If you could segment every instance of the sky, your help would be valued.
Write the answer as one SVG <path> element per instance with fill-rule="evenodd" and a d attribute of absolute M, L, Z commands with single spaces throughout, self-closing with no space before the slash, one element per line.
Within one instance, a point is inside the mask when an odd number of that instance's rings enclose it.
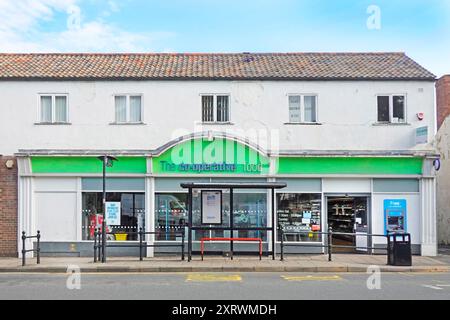
<path fill-rule="evenodd" d="M 339 52 L 396 51 L 404 52 L 438 76 L 450 73 L 450 0 L 0 0 L 0 52 L 219 52 Z"/>

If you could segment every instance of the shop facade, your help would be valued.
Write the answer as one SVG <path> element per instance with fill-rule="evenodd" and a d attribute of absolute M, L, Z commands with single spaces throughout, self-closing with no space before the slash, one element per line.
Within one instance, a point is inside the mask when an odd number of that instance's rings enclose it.
<path fill-rule="evenodd" d="M 174 231 L 186 224 L 187 195 L 180 183 L 199 182 L 285 182 L 287 187 L 276 191 L 275 209 L 271 204 L 267 190 L 237 190 L 233 196 L 233 225 L 241 227 L 233 236 L 262 238 L 266 248 L 273 238 L 279 241 L 279 235 L 244 228 L 270 226 L 272 208 L 276 213 L 275 224 L 302 235 L 288 236 L 287 240 L 300 245 L 286 249 L 295 252 L 323 252 L 319 245 L 325 240 L 313 232 L 325 231 L 330 227 L 336 230 L 357 232 L 362 236 L 334 239 L 343 243 L 360 243 L 367 233 L 384 234 L 387 229 L 411 232 L 415 254 L 436 255 L 436 237 L 435 178 L 439 156 L 431 142 L 436 132 L 435 95 L 435 76 L 403 53 L 310 53 L 156 54 L 0 54 L 0 86 L 3 94 L 0 115 L 0 256 L 20 254 L 22 230 L 31 235 L 41 230 L 43 254 L 85 256 L 92 255 L 94 230 L 103 220 L 102 191 L 102 166 L 97 157 L 111 155 L 118 159 L 107 171 L 106 216 L 109 230 L 119 234 L 113 238 L 118 244 L 137 240 L 131 233 L 141 229 L 158 233 L 146 241 L 165 243 L 181 240 Z M 230 194 L 223 190 L 221 226 L 230 224 Z M 231 236 L 227 230 L 193 233 L 194 251 L 199 249 L 198 240 L 204 236 Z M 201 223 L 199 193 L 194 191 L 193 224 Z M 228 243 L 207 243 L 207 251 L 220 253 L 228 249 Z M 115 255 L 138 255 L 131 248 L 111 248 L 109 253 Z M 256 251 L 253 243 L 236 243 L 236 251 Z M 168 247 L 147 250 L 149 256 L 168 252 Z M 373 239 L 373 246 L 383 246 L 382 239 Z"/>
<path fill-rule="evenodd" d="M 275 224 L 288 232 L 302 232 L 297 235 L 289 235 L 285 240 L 299 245 L 289 247 L 287 253 L 324 253 L 320 246 L 326 239 L 316 233 L 331 228 L 336 232 L 358 233 L 356 236 L 334 238 L 334 244 L 384 247 L 385 241 L 382 237 L 368 238 L 366 234 L 383 234 L 388 230 L 404 231 L 412 234 L 413 253 L 433 256 L 435 224 L 434 208 L 435 184 L 433 162 L 437 157 L 423 154 L 375 155 L 356 154 L 344 156 L 336 154 L 307 156 L 269 155 L 259 148 L 235 137 L 208 134 L 188 136 L 165 145 L 163 149 L 144 155 L 116 155 L 118 159 L 107 171 L 107 204 L 119 207 L 119 216 L 108 223 L 108 231 L 122 233 L 109 239 L 118 243 L 138 240 L 130 233 L 140 230 L 156 231 L 156 235 L 147 237 L 146 241 L 165 243 L 182 240 L 176 231 L 187 227 L 187 192 L 180 183 L 193 182 L 213 183 L 284 182 L 288 187 L 276 191 Z M 20 228 L 30 233 L 40 230 L 42 234 L 42 250 L 48 255 L 92 255 L 94 229 L 100 226 L 103 217 L 101 194 L 102 190 L 101 163 L 94 155 L 48 155 L 24 152 L 18 155 L 19 168 Z M 271 227 L 271 209 L 270 193 L 266 190 L 236 190 L 233 195 L 234 227 L 241 228 Z M 279 250 L 280 234 L 263 231 L 222 231 L 193 231 L 193 250 L 198 252 L 201 237 L 222 237 L 261 238 L 267 251 L 274 235 Z M 230 193 L 223 189 L 221 227 L 230 227 Z M 193 191 L 193 226 L 201 226 L 201 193 Z M 206 245 L 207 252 L 221 253 L 229 250 L 229 243 L 213 242 Z M 235 252 L 255 252 L 255 246 L 250 243 L 235 243 Z M 111 248 L 109 255 L 128 255 L 137 254 L 130 248 Z M 177 248 L 162 248 L 148 249 L 147 256 L 175 252 Z M 361 249 L 349 252 L 365 252 Z"/>

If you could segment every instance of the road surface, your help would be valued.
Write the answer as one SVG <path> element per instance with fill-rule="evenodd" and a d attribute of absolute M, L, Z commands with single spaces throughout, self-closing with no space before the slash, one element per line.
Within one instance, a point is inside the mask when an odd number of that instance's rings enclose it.
<path fill-rule="evenodd" d="M 368 289 L 367 280 L 370 275 L 345 273 L 338 274 L 304 273 L 224 273 L 154 274 L 128 274 L 124 273 L 110 274 L 81 274 L 79 278 L 61 274 L 33 274 L 12 273 L 8 274 L 0 274 L 0 299 L 147 299 L 180 300 L 199 299 L 203 300 L 218 299 L 248 300 L 279 299 L 297 300 L 308 299 L 316 300 L 330 299 L 450 299 L 450 273 L 436 273 L 420 274 L 416 273 L 382 274 L 379 282 L 373 277 L 369 283 L 372 290 Z M 376 289 L 378 284 L 382 285 L 380 289 Z"/>

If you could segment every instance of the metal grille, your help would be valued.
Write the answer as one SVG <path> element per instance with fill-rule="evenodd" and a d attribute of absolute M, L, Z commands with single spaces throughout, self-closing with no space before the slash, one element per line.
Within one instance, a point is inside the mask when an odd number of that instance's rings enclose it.
<path fill-rule="evenodd" d="M 205 122 L 214 122 L 214 107 L 213 103 L 214 99 L 214 96 L 202 96 L 202 121 Z"/>

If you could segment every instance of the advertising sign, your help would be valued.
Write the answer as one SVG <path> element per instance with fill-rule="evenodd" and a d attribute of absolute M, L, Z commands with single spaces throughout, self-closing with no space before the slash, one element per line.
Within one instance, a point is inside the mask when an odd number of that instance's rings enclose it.
<path fill-rule="evenodd" d="M 385 232 L 407 232 L 407 200 L 403 199 L 388 200 L 384 200 L 384 205 L 385 227 Z"/>
<path fill-rule="evenodd" d="M 106 202 L 106 224 L 109 225 L 121 225 L 121 202 Z"/>
<path fill-rule="evenodd" d="M 415 139 L 416 144 L 424 144 L 428 143 L 428 127 L 420 127 L 416 129 Z"/>
<path fill-rule="evenodd" d="M 202 201 L 201 206 L 202 224 L 207 225 L 218 225 L 222 224 L 222 191 L 202 191 L 201 194 Z"/>

